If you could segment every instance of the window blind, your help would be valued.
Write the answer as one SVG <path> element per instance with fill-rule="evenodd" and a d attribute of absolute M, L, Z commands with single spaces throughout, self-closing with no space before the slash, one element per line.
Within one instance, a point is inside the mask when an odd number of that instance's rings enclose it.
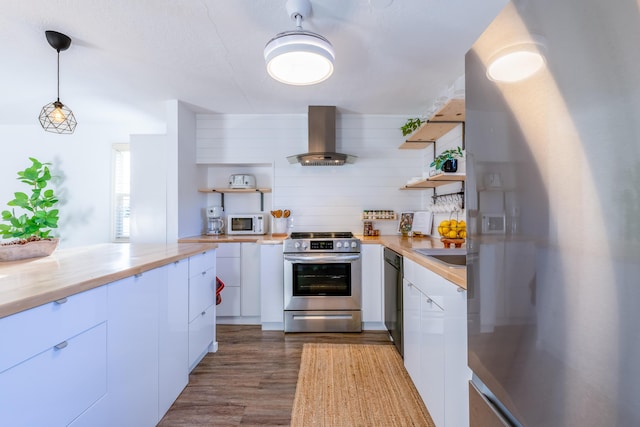
<path fill-rule="evenodd" d="M 113 190 L 112 225 L 112 237 L 114 241 L 128 241 L 130 236 L 130 152 L 128 144 L 113 144 Z"/>

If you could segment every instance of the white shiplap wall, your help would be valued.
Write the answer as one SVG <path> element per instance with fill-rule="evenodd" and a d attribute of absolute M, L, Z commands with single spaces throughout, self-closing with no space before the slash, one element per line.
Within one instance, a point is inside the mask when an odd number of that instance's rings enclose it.
<path fill-rule="evenodd" d="M 305 167 L 289 164 L 285 157 L 307 151 L 307 115 L 232 115 L 202 114 L 197 116 L 197 161 L 200 167 L 209 169 L 209 181 L 204 186 L 227 186 L 220 178 L 233 168 L 226 165 L 237 165 L 238 172 L 243 172 L 243 164 L 261 164 L 272 174 L 272 182 L 258 182 L 258 187 L 272 187 L 273 193 L 265 199 L 265 210 L 290 208 L 294 221 L 294 231 L 350 231 L 361 234 L 363 226 L 360 216 L 364 209 L 419 210 L 428 204 L 430 191 L 403 191 L 399 190 L 411 177 L 420 176 L 426 171 L 424 150 L 398 150 L 403 138 L 400 129 L 407 117 L 394 116 L 338 114 L 336 126 L 337 140 L 336 151 L 357 156 L 354 164 L 337 167 Z M 397 223 L 381 222 L 374 224 L 385 234 L 396 232 Z M 224 173 L 216 173 L 216 169 L 224 169 Z"/>

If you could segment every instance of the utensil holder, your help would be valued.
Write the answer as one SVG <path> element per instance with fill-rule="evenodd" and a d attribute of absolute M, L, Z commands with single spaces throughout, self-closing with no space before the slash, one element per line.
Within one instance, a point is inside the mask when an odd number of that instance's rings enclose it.
<path fill-rule="evenodd" d="M 273 222 L 272 233 L 274 235 L 288 235 L 289 233 L 290 223 L 291 217 L 287 218 L 273 218 Z"/>

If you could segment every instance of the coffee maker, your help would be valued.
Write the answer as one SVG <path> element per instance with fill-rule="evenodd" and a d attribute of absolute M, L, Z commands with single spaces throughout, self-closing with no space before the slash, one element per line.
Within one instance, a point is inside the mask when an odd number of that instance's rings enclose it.
<path fill-rule="evenodd" d="M 222 218 L 224 210 L 221 206 L 211 206 L 206 209 L 207 221 L 207 235 L 217 235 L 224 234 L 224 221 Z"/>

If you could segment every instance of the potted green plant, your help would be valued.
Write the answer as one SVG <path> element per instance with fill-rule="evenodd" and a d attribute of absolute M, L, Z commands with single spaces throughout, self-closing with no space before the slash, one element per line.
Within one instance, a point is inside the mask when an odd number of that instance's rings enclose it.
<path fill-rule="evenodd" d="M 425 121 L 419 118 L 409 118 L 401 128 L 400 128 L 404 137 L 412 133 L 419 128 L 421 124 L 425 122 Z"/>
<path fill-rule="evenodd" d="M 457 158 L 463 158 L 464 154 L 460 146 L 456 147 L 458 148 L 453 149 L 449 149 L 445 150 L 435 157 L 433 161 L 429 166 L 434 167 L 436 171 L 449 172 L 457 172 Z"/>
<path fill-rule="evenodd" d="M 53 189 L 47 188 L 52 177 L 49 169 L 50 163 L 42 163 L 34 158 L 29 158 L 32 164 L 22 171 L 17 172 L 17 179 L 31 188 L 31 195 L 24 192 L 14 192 L 14 199 L 6 203 L 14 209 L 1 211 L 2 221 L 9 223 L 0 225 L 0 236 L 4 239 L 16 239 L 0 245 L 0 260 L 15 260 L 50 255 L 57 246 L 59 240 L 50 236 L 52 229 L 58 228 L 59 210 L 54 207 L 59 203 Z M 23 209 L 22 213 L 16 213 L 15 208 Z"/>

